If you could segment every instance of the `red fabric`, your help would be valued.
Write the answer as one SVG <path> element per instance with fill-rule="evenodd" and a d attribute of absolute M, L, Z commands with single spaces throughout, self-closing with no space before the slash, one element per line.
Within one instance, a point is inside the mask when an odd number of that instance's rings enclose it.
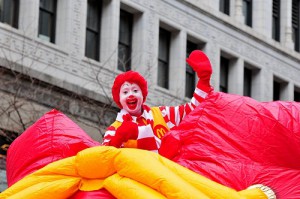
<path fill-rule="evenodd" d="M 116 133 L 114 137 L 110 140 L 109 145 L 114 146 L 118 148 L 125 142 L 126 142 L 130 139 L 132 140 L 136 140 L 138 136 L 138 125 L 135 123 L 131 121 L 123 121 L 123 122 L 120 127 L 116 130 Z"/>
<path fill-rule="evenodd" d="M 57 160 L 76 155 L 80 151 L 86 148 L 99 145 L 99 143 L 93 140 L 76 124 L 63 114 L 56 110 L 52 110 L 43 116 L 17 138 L 9 147 L 7 158 L 7 176 L 8 186 L 10 186 L 27 175 L 43 167 L 48 164 Z"/>
<path fill-rule="evenodd" d="M 192 112 L 188 115 L 177 129 L 168 133 L 163 139 L 160 151 L 161 154 L 190 169 L 215 181 L 238 190 L 242 190 L 253 184 L 263 184 L 271 187 L 276 192 L 277 198 L 288 199 L 295 199 L 300 197 L 300 103 L 292 102 L 280 102 L 282 101 L 260 103 L 250 98 L 222 93 L 212 93 Z"/>
<path fill-rule="evenodd" d="M 204 79 L 209 81 L 212 73 L 212 69 L 210 61 L 206 54 L 199 50 L 195 50 L 193 51 L 192 51 L 188 58 L 187 57 L 186 61 L 193 69 L 197 74 L 200 79 Z"/>

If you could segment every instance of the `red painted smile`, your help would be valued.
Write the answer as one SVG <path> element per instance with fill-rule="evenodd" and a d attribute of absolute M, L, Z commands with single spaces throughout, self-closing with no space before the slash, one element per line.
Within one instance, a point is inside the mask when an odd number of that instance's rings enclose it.
<path fill-rule="evenodd" d="M 130 97 L 126 99 L 126 103 L 128 107 L 128 108 L 132 110 L 136 108 L 137 104 L 137 100 L 138 102 L 137 98 L 130 96 L 132 97 Z"/>

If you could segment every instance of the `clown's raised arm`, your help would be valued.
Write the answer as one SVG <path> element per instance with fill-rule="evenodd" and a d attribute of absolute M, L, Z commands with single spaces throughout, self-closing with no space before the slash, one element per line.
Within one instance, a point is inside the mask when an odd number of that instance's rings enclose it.
<path fill-rule="evenodd" d="M 210 84 L 210 80 L 212 72 L 212 68 L 208 58 L 201 50 L 194 50 L 186 60 L 196 73 L 199 78 L 193 97 L 190 102 L 177 106 L 170 106 L 150 107 L 144 104 L 148 93 L 147 82 L 139 73 L 133 71 L 129 71 L 121 74 L 116 77 L 112 90 L 113 99 L 121 109 L 117 116 L 116 120 L 112 125 L 108 127 L 103 139 L 103 145 L 108 145 L 118 147 L 131 147 L 149 150 L 157 152 L 161 144 L 161 139 L 164 135 L 167 132 L 174 127 L 179 125 L 183 118 L 198 106 L 213 89 Z"/>

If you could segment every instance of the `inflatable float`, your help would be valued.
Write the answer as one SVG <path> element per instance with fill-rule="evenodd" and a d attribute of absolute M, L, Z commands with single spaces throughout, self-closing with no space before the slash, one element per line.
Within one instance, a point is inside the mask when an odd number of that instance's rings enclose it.
<path fill-rule="evenodd" d="M 300 136 L 300 104 L 296 102 L 258 102 L 250 98 L 217 92 L 212 92 L 203 103 L 185 118 L 183 122 L 176 129 L 169 132 L 163 139 L 159 154 L 144 150 L 103 146 L 93 140 L 79 127 L 61 112 L 54 110 L 48 112 L 13 142 L 8 151 L 7 162 L 7 177 L 9 188 L 0 194 L 0 198 L 69 198 L 73 199 L 82 198 L 243 198 L 276 198 L 272 195 L 266 196 L 261 189 L 268 193 L 267 187 L 246 189 L 251 185 L 262 184 L 271 188 L 279 199 L 300 198 Z"/>

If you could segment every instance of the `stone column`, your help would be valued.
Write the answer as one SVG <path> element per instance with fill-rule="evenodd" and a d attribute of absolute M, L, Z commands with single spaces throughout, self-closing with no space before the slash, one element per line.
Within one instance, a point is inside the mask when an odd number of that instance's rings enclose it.
<path fill-rule="evenodd" d="M 120 1 L 118 0 L 112 0 L 110 1 L 103 1 L 102 15 L 101 34 L 101 38 L 100 59 L 103 64 L 104 62 L 104 67 L 108 69 L 113 71 L 117 70 L 118 56 L 119 23 L 120 7 Z"/>
<path fill-rule="evenodd" d="M 281 36 L 280 40 L 284 46 L 288 47 L 286 48 L 294 49 L 294 43 L 292 39 L 292 0 L 284 0 L 286 1 L 281 1 L 281 22 L 280 20 L 281 26 Z"/>
<path fill-rule="evenodd" d="M 253 3 L 252 8 L 253 11 L 252 16 L 253 18 L 252 23 L 253 21 L 252 26 L 254 30 L 260 33 L 268 38 L 272 38 L 272 0 L 266 0 L 260 1 L 262 0 L 254 0 Z"/>
<path fill-rule="evenodd" d="M 170 90 L 175 93 L 178 97 L 178 95 L 182 98 L 184 98 L 185 92 L 185 74 L 186 66 L 185 62 L 186 56 L 186 42 L 187 38 L 186 33 L 185 31 L 174 31 L 176 32 L 172 32 L 172 36 L 170 50 L 170 71 L 169 75 L 170 75 L 169 79 L 171 83 L 170 86 Z"/>
<path fill-rule="evenodd" d="M 57 9 L 56 30 L 56 44 L 71 54 L 75 58 L 80 58 L 84 57 L 85 51 L 85 45 L 86 23 L 87 5 L 87 1 L 75 0 L 64 0 L 62 1 L 58 1 Z"/>
<path fill-rule="evenodd" d="M 229 75 L 228 79 L 228 83 L 229 93 L 233 93 L 241 95 L 243 95 L 243 89 L 244 81 L 243 83 L 244 77 L 244 60 L 241 58 L 233 58 L 235 59 L 230 59 Z"/>
<path fill-rule="evenodd" d="M 22 0 L 20 1 L 19 12 L 19 29 L 22 30 L 24 35 L 32 38 L 36 38 L 38 33 L 39 13 L 39 0 Z"/>
<path fill-rule="evenodd" d="M 243 14 L 243 0 L 236 0 L 235 3 L 234 16 L 235 20 L 241 23 L 244 23 L 244 20 L 245 18 Z"/>

